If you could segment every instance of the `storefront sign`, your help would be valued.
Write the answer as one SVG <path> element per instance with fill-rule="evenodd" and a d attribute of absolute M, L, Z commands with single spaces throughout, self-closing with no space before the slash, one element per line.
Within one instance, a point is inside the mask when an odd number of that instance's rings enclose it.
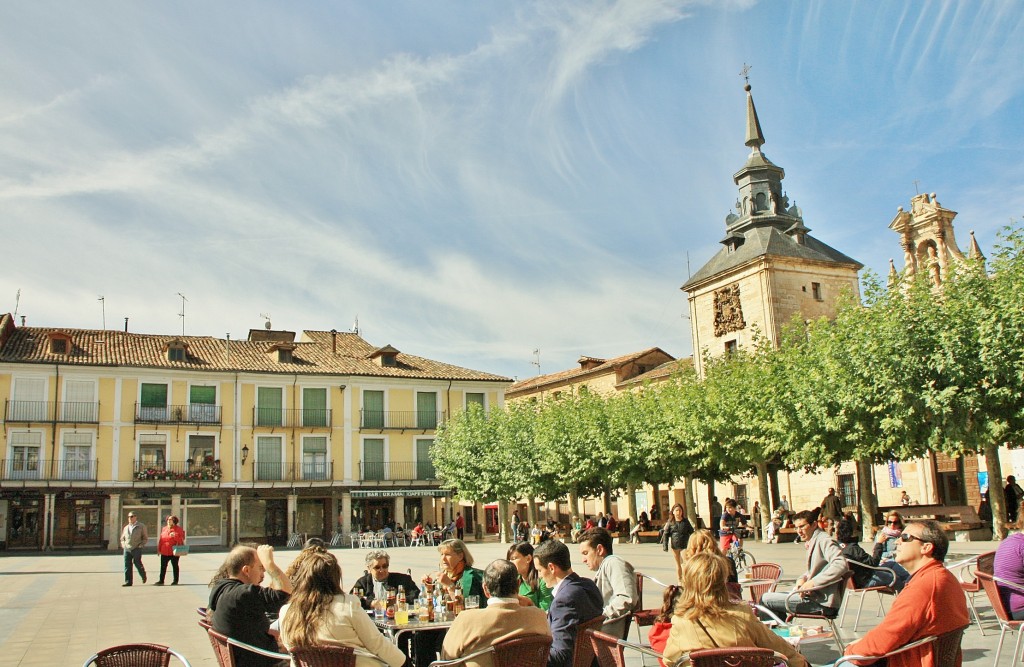
<path fill-rule="evenodd" d="M 416 489 L 412 490 L 355 490 L 350 493 L 353 498 L 372 498 L 395 497 L 446 497 L 450 495 L 450 491 L 431 489 Z"/>

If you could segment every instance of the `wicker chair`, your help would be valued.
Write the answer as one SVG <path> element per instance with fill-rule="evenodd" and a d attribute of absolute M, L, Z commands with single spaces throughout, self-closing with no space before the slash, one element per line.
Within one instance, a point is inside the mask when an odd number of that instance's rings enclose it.
<path fill-rule="evenodd" d="M 878 595 L 879 603 L 879 608 L 876 612 L 876 617 L 881 615 L 884 611 L 883 595 L 894 596 L 898 593 L 895 588 L 897 578 L 896 573 L 887 568 L 877 567 L 847 559 L 848 564 L 854 573 L 859 569 L 870 571 L 873 577 L 876 573 L 889 580 L 887 584 L 858 588 L 854 582 L 854 576 L 847 578 L 846 585 L 846 603 L 842 607 L 842 612 L 839 622 L 840 627 L 844 624 L 847 609 L 852 603 L 852 596 L 856 595 L 860 598 L 853 632 L 857 631 L 863 607 L 864 599 L 867 593 L 874 592 Z"/>
<path fill-rule="evenodd" d="M 751 565 L 748 570 L 751 574 L 751 577 L 756 580 L 772 580 L 771 584 L 761 584 L 748 587 L 752 603 L 759 604 L 764 593 L 775 591 L 776 588 L 783 571 L 782 567 L 777 564 L 764 562 Z"/>
<path fill-rule="evenodd" d="M 305 647 L 295 647 L 291 651 L 294 664 L 298 667 L 354 667 L 356 663 L 355 653 L 353 647 L 329 646 L 309 646 Z"/>
<path fill-rule="evenodd" d="M 750 647 L 734 647 L 732 648 L 717 648 L 692 651 L 686 657 L 689 663 L 695 667 L 773 667 L 780 664 L 789 665 L 788 660 L 785 656 L 770 649 Z M 686 664 L 686 662 L 680 662 L 679 664 Z"/>
<path fill-rule="evenodd" d="M 430 667 L 456 667 L 489 653 L 494 667 L 546 667 L 552 642 L 552 637 L 545 635 L 525 635 L 496 643 L 492 646 L 452 660 L 441 660 L 432 662 Z"/>
<path fill-rule="evenodd" d="M 578 623 L 572 662 L 572 667 L 591 667 L 596 660 L 592 643 L 587 635 L 587 631 L 592 630 L 600 630 L 606 620 L 603 615 L 601 615 L 582 623 Z"/>
<path fill-rule="evenodd" d="M 82 667 L 89 667 L 93 664 L 97 667 L 169 667 L 171 655 L 178 659 L 184 667 L 192 667 L 187 659 L 179 653 L 168 647 L 163 645 L 147 643 L 121 645 L 104 649 L 92 656 L 84 663 Z"/>
<path fill-rule="evenodd" d="M 224 635 L 215 631 L 207 625 L 206 629 L 217 660 L 218 667 L 235 667 L 235 661 L 228 642 L 228 638 Z M 200 625 L 204 624 L 201 620 Z"/>
<path fill-rule="evenodd" d="M 1014 659 L 1019 655 L 1024 632 L 1022 632 L 1024 621 L 1013 620 L 997 587 L 1002 586 L 1009 588 L 1018 588 L 1015 584 L 998 579 L 992 575 L 981 571 L 979 557 L 979 569 L 976 574 L 995 612 L 1000 628 L 1000 635 L 997 647 L 994 664 L 998 664 L 1006 632 L 1018 632 L 1018 637 L 1014 651 Z"/>

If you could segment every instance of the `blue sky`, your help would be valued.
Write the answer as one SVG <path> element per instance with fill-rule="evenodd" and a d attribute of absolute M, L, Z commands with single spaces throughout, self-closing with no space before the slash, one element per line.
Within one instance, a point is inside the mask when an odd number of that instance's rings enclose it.
<path fill-rule="evenodd" d="M 901 250 L 888 224 L 920 187 L 957 212 L 958 242 L 965 249 L 970 228 L 988 250 L 1001 227 L 1024 214 L 1024 4 L 1017 2 L 682 2 L 643 0 L 559 2 L 72 2 L 0 4 L 0 217 L 4 267 L 0 274 L 0 311 L 13 312 L 17 290 L 29 325 L 101 328 L 101 294 L 108 327 L 158 334 L 181 331 L 179 291 L 187 296 L 186 334 L 242 337 L 269 312 L 275 328 L 348 330 L 356 319 L 369 342 L 514 378 L 534 375 L 533 350 L 539 348 L 542 373 L 572 367 L 578 355 L 614 356 L 656 345 L 679 357 L 691 354 L 683 281 L 716 252 L 736 191 L 731 176 L 745 161 L 742 66 L 748 64 L 769 158 L 786 170 L 785 188 L 815 236 L 881 273 Z"/>

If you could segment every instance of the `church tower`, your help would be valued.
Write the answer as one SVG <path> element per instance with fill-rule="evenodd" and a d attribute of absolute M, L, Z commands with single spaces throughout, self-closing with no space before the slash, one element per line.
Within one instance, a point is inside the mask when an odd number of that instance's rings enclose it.
<path fill-rule="evenodd" d="M 904 276 L 911 278 L 920 272 L 928 272 L 931 282 L 937 287 L 945 280 L 952 265 L 965 263 L 967 259 L 985 259 L 971 231 L 970 245 L 967 258 L 963 255 L 954 237 L 953 220 L 958 213 L 941 206 L 934 193 L 918 195 L 912 198 L 910 213 L 900 207 L 889 228 L 899 234 L 904 252 Z M 890 261 L 890 283 L 895 279 L 895 267 Z"/>
<path fill-rule="evenodd" d="M 783 328 L 796 313 L 805 319 L 834 316 L 837 295 L 844 289 L 858 295 L 858 273 L 862 264 L 814 238 L 804 223 L 801 211 L 782 189 L 785 171 L 770 161 L 761 149 L 765 142 L 749 85 L 744 86 L 747 93 L 746 144 L 751 150 L 745 164 L 733 177 L 739 191 L 734 211 L 725 216 L 726 234 L 720 242 L 723 248 L 682 286 L 688 297 L 695 365 L 703 373 L 702 354 L 721 355 L 753 343 L 755 330 L 777 345 Z"/>

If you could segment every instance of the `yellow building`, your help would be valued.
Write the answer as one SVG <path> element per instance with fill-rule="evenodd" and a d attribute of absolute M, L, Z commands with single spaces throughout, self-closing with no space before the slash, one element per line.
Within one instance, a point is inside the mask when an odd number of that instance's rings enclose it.
<path fill-rule="evenodd" d="M 181 518 L 191 544 L 225 545 L 244 539 L 283 544 L 293 535 L 329 537 L 360 527 L 378 528 L 389 522 L 442 521 L 452 516 L 451 492 L 440 488 L 428 453 L 439 423 L 468 404 L 501 405 L 510 379 L 400 352 L 391 346 L 375 347 L 356 334 L 332 331 L 304 331 L 297 341 L 293 331 L 252 330 L 247 340 L 18 326 L 10 314 L 0 316 L 0 397 L 3 401 L 4 456 L 0 470 L 0 537 L 8 548 L 116 547 L 120 530 L 130 509 L 155 532 L 170 513 Z"/>

